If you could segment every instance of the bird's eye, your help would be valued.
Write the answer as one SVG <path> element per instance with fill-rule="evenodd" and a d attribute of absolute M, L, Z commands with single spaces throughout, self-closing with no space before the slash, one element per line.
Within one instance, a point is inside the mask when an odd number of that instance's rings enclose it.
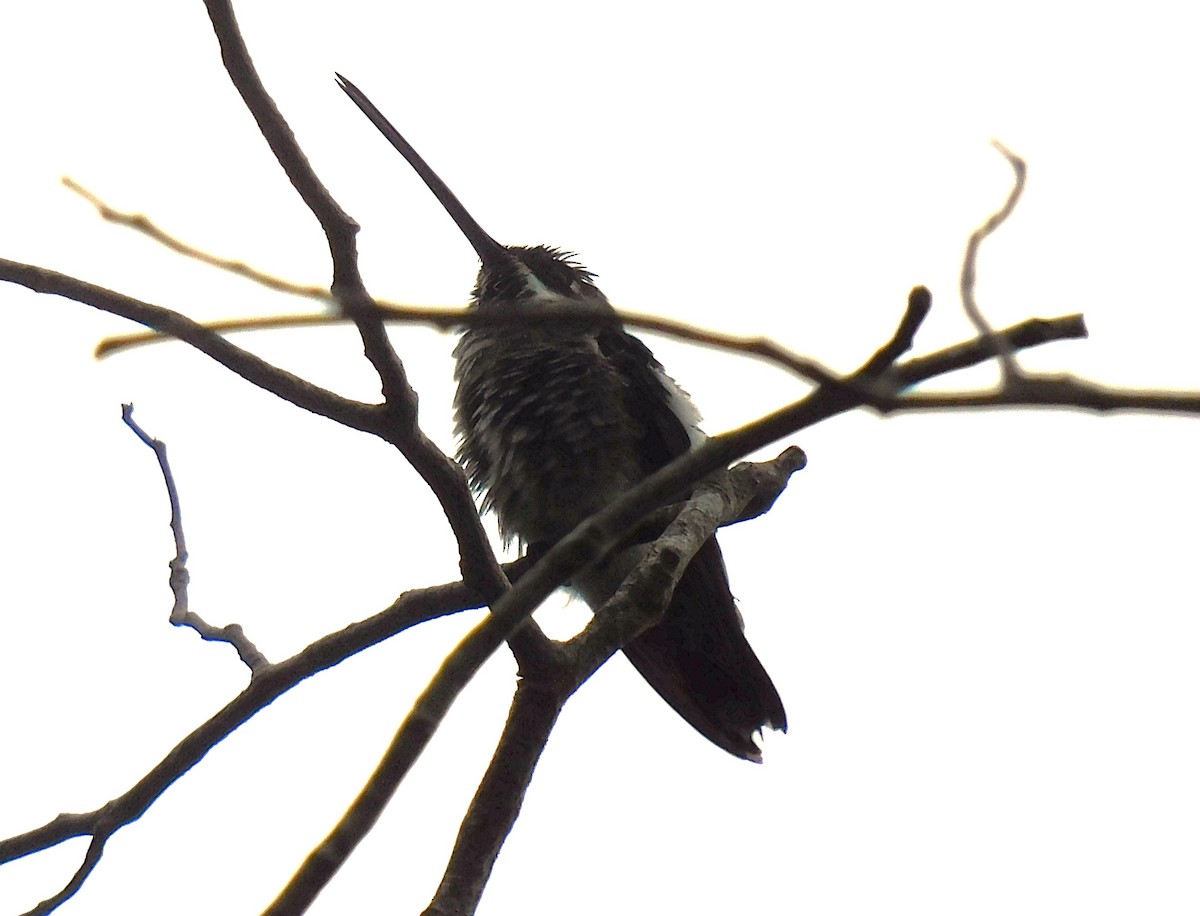
<path fill-rule="evenodd" d="M 563 264 L 555 262 L 542 271 L 541 278 L 546 286 L 554 292 L 565 295 L 570 294 L 575 280 L 573 272 Z"/>
<path fill-rule="evenodd" d="M 508 272 L 498 272 L 489 277 L 485 287 L 485 296 L 492 298 L 512 298 L 518 296 L 522 290 L 522 285 L 519 278 Z"/>

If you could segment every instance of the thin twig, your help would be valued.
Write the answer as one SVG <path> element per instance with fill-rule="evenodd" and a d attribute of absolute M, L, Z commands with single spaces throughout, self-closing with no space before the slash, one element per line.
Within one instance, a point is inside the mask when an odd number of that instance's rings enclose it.
<path fill-rule="evenodd" d="M 1025 408 L 1035 407 L 1072 408 L 1098 413 L 1145 412 L 1191 416 L 1200 414 L 1200 391 L 1134 390 L 1112 388 L 1067 375 L 1052 376 L 1038 375 L 1024 378 L 1007 389 L 979 393 L 915 394 L 896 399 L 882 408 L 883 413 L 901 413 L 974 409 Z"/>
<path fill-rule="evenodd" d="M 325 417 L 350 428 L 381 435 L 382 425 L 378 406 L 347 399 L 273 365 L 234 344 L 178 312 L 157 306 L 49 269 L 0 258 L 0 280 L 16 283 L 36 292 L 63 297 L 133 321 L 184 341 L 252 384 L 314 414 Z"/>
<path fill-rule="evenodd" d="M 764 336 L 728 334 L 661 317 L 621 311 L 614 316 L 609 312 L 597 315 L 598 321 L 638 329 L 716 349 L 756 356 L 815 383 L 833 383 L 838 376 L 812 359 L 803 357 Z M 147 215 L 117 210 L 67 176 L 61 183 L 90 202 L 104 220 L 137 230 L 175 252 L 238 275 L 277 291 L 335 304 L 332 294 L 322 287 L 300 284 L 253 268 L 244 261 L 219 257 L 189 244 L 162 230 Z M 446 332 L 467 327 L 504 326 L 531 320 L 526 312 L 518 309 L 498 313 L 470 311 L 465 307 L 425 306 L 375 300 L 386 322 L 427 325 Z M 331 314 L 295 314 L 218 320 L 204 323 L 209 330 L 225 333 L 327 326 L 352 323 L 350 318 Z M 103 338 L 94 350 L 98 359 L 127 349 L 173 339 L 160 333 L 143 331 Z M 538 321 L 578 321 L 580 310 L 577 306 L 539 311 Z"/>
<path fill-rule="evenodd" d="M 617 326 L 644 331 L 714 349 L 757 357 L 816 384 L 836 384 L 840 376 L 817 361 L 800 355 L 765 336 L 730 334 L 663 317 L 634 312 L 606 310 L 585 316 L 598 327 Z M 407 305 L 378 300 L 377 305 L 386 324 L 425 325 L 444 332 L 473 327 L 505 327 L 529 322 L 579 324 L 585 308 L 577 304 L 541 304 L 488 313 L 461 307 Z M 350 319 L 332 315 L 291 314 L 287 315 L 224 319 L 205 323 L 204 327 L 221 333 L 325 327 L 350 323 Z M 134 347 L 168 341 L 172 338 L 154 332 L 136 332 L 103 338 L 94 351 L 97 358 L 103 358 Z"/>
<path fill-rule="evenodd" d="M 315 327 L 325 327 L 352 324 L 347 318 L 330 314 L 293 314 L 282 316 L 259 316 L 244 318 L 224 319 L 202 322 L 204 328 L 215 333 L 236 333 L 263 330 L 273 330 Z M 174 341 L 174 337 L 151 330 L 145 330 L 105 337 L 96 346 L 93 353 L 97 360 L 114 354 L 145 345 Z M 327 292 L 324 297 L 333 302 Z"/>
<path fill-rule="evenodd" d="M 176 552 L 169 565 L 171 572 L 169 581 L 174 600 L 169 620 L 172 625 L 193 628 L 204 640 L 226 642 L 233 646 L 240 658 L 254 675 L 269 665 L 268 660 L 245 634 L 241 626 L 236 623 L 217 628 L 189 609 L 188 593 L 189 573 L 186 565 L 188 556 L 182 523 L 180 502 L 173 474 L 169 464 L 165 443 L 147 434 L 133 419 L 133 404 L 122 404 L 122 419 L 144 444 L 154 451 L 167 489 L 171 513 L 170 524 L 175 543 Z"/>
<path fill-rule="evenodd" d="M 108 825 L 101 823 L 96 826 L 82 862 L 62 889 L 52 896 L 40 902 L 21 916 L 47 916 L 69 899 L 79 890 L 100 862 L 107 841 L 114 830 Z"/>
<path fill-rule="evenodd" d="M 856 379 L 873 379 L 887 372 L 901 356 L 913 347 L 916 333 L 927 317 L 932 307 L 932 295 L 925 286 L 916 286 L 910 292 L 906 308 L 901 321 L 893 335 L 852 377 Z"/>
<path fill-rule="evenodd" d="M 460 582 L 443 585 L 411 590 L 400 596 L 391 606 L 373 616 L 317 640 L 291 658 L 260 671 L 245 690 L 185 738 L 128 791 L 99 808 L 83 814 L 63 814 L 33 830 L 0 841 L 0 865 L 78 837 L 92 836 L 94 855 L 98 856 L 106 837 L 140 817 L 161 794 L 195 765 L 217 744 L 284 693 L 315 674 L 332 667 L 362 651 L 423 622 L 485 605 L 484 599 Z M 50 899 L 60 903 L 79 888 L 73 879 L 68 892 Z M 509 564 L 510 571 L 524 564 Z"/>
<path fill-rule="evenodd" d="M 1002 386 L 1006 386 L 1019 377 L 1020 371 L 1012 350 L 1006 344 L 1003 338 L 995 334 L 975 299 L 976 266 L 979 249 L 984 241 L 1010 217 L 1024 189 L 1026 177 L 1026 165 L 1024 161 L 994 139 L 993 145 L 1006 159 L 1014 171 L 1015 181 L 1002 207 L 994 213 L 978 228 L 969 237 L 960 274 L 960 295 L 964 309 L 979 335 L 992 343 L 1001 371 Z"/>
<path fill-rule="evenodd" d="M 173 252 L 234 274 L 274 290 L 292 295 L 329 302 L 333 301 L 328 289 L 320 286 L 299 284 L 256 269 L 244 261 L 220 257 L 183 241 L 160 228 L 145 214 L 118 210 L 68 176 L 63 176 L 60 183 L 93 205 L 101 218 L 116 225 L 127 227 L 145 235 Z M 151 334 L 143 336 L 149 339 L 170 339 Z"/>
<path fill-rule="evenodd" d="M 188 612 L 188 590 L 189 577 L 186 565 L 188 557 L 185 537 L 182 525 L 181 508 L 173 473 L 170 467 L 165 443 L 149 435 L 133 418 L 133 403 L 122 404 L 122 420 L 146 446 L 154 452 L 167 490 L 170 509 L 170 526 L 175 544 L 176 552 L 169 565 L 171 570 L 170 586 L 175 598 L 169 620 L 174 625 L 183 624 Z"/>
<path fill-rule="evenodd" d="M 977 337 L 925 356 L 914 358 L 884 373 L 876 384 L 877 388 L 895 395 L 924 381 L 977 365 L 994 356 L 994 344 L 986 338 Z M 1007 347 L 1014 350 L 1025 349 L 1056 341 L 1079 340 L 1089 337 L 1083 315 L 1077 313 L 1050 319 L 1031 318 L 998 332 Z"/>

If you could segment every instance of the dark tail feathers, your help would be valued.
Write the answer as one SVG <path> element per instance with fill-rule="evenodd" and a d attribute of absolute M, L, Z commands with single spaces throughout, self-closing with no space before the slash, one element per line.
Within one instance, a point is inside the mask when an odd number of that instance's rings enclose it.
<path fill-rule="evenodd" d="M 684 573 L 662 623 L 648 631 L 623 650 L 636 669 L 676 712 L 707 738 L 733 755 L 761 763 L 761 750 L 752 736 L 765 727 L 786 731 L 786 714 L 775 686 L 743 634 L 741 618 L 731 595 L 723 558 L 715 537 L 704 544 Z"/>

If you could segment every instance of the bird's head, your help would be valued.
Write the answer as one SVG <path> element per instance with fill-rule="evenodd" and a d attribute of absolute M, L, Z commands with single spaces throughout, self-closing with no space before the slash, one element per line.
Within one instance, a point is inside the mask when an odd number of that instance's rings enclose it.
<path fill-rule="evenodd" d="M 573 254 L 545 246 L 503 246 L 482 228 L 443 181 L 365 95 L 346 78 L 337 74 L 338 84 L 414 169 L 458 226 L 480 258 L 481 266 L 472 295 L 472 306 L 485 309 L 516 302 L 532 303 L 571 300 L 607 305 L 607 300 L 593 283 L 594 275 L 576 261 Z"/>
<path fill-rule="evenodd" d="M 472 305 L 485 309 L 512 302 L 560 301 L 564 299 L 603 302 L 605 297 L 594 284 L 594 275 L 574 260 L 574 254 L 539 245 L 530 247 L 510 246 L 504 248 L 509 257 L 482 263 L 472 295 Z"/>

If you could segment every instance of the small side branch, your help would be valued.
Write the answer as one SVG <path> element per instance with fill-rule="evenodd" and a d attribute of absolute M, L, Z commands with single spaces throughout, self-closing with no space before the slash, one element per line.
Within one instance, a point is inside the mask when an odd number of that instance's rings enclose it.
<path fill-rule="evenodd" d="M 101 856 L 107 838 L 143 815 L 162 793 L 198 763 L 211 749 L 280 696 L 314 674 L 335 666 L 353 655 L 420 623 L 486 604 L 483 598 L 459 582 L 405 592 L 394 604 L 374 616 L 319 639 L 291 658 L 263 669 L 243 692 L 180 742 L 162 760 L 125 793 L 93 811 L 80 814 L 62 814 L 46 824 L 19 835 L 0 840 L 0 865 L 82 836 L 92 839 L 83 864 L 64 889 L 32 911 L 41 914 L 48 913 L 76 892 Z"/>
<path fill-rule="evenodd" d="M 1005 339 L 994 332 L 975 299 L 976 268 L 979 249 L 984 241 L 1011 216 L 1024 189 L 1027 171 L 1025 162 L 997 141 L 993 141 L 993 145 L 1006 159 L 1015 173 L 1014 183 L 1003 205 L 972 233 L 967 244 L 960 276 L 960 295 L 964 309 L 979 335 L 992 345 L 1001 369 L 1002 386 L 1006 386 L 1019 377 L 1020 371 L 1011 348 L 1007 346 Z"/>
<path fill-rule="evenodd" d="M 932 307 L 932 295 L 925 286 L 916 286 L 910 292 L 906 307 L 901 320 L 891 338 L 852 376 L 852 380 L 876 378 L 890 369 L 896 361 L 913 347 L 916 334 L 927 317 Z"/>
<path fill-rule="evenodd" d="M 109 825 L 101 823 L 96 825 L 91 841 L 79 867 L 60 891 L 51 897 L 44 900 L 21 916 L 47 916 L 77 893 L 101 860 L 107 840 L 113 831 Z M 69 818 L 78 816 L 64 815 L 63 817 Z"/>
<path fill-rule="evenodd" d="M 178 312 L 138 300 L 131 297 L 46 268 L 0 258 L 0 281 L 13 282 L 35 292 L 63 297 L 153 328 L 158 332 L 184 341 L 252 384 L 314 414 L 336 421 L 350 428 L 379 435 L 380 425 L 378 406 L 344 398 L 273 365 L 245 350 Z"/>
<path fill-rule="evenodd" d="M 994 344 L 986 338 L 976 337 L 928 355 L 913 358 L 885 373 L 876 385 L 896 395 L 921 382 L 980 364 L 995 356 Z M 1088 331 L 1083 315 L 1078 313 L 1050 319 L 1031 318 L 996 333 L 1008 348 L 1015 351 L 1031 348 L 1054 342 L 1087 339 Z"/>
<path fill-rule="evenodd" d="M 881 408 L 881 412 L 889 413 L 1001 408 L 1028 408 L 1032 407 L 1061 408 L 1067 407 L 1099 413 L 1131 412 L 1135 411 L 1200 417 L 1200 391 L 1138 390 L 1111 388 L 1067 375 L 1024 377 L 1006 390 L 974 393 L 922 394 L 907 395 Z"/>
<path fill-rule="evenodd" d="M 268 288 L 287 294 L 331 302 L 332 298 L 325 287 L 299 284 L 261 271 L 241 260 L 219 257 L 190 244 L 166 232 L 144 214 L 118 210 L 68 176 L 63 176 L 60 183 L 93 205 L 103 220 L 135 230 L 180 255 L 237 275 Z M 152 333 L 128 336 L 146 340 L 167 339 Z"/>
<path fill-rule="evenodd" d="M 255 674 L 266 668 L 270 663 L 244 633 L 241 625 L 233 624 L 222 627 L 212 626 L 189 608 L 188 592 L 189 572 L 186 565 L 188 556 L 182 523 L 180 503 L 174 477 L 168 461 L 166 444 L 148 434 L 133 420 L 133 404 L 122 404 L 122 419 L 141 441 L 154 451 L 167 489 L 171 513 L 170 524 L 177 552 L 170 562 L 170 586 L 175 597 L 169 619 L 172 625 L 193 628 L 203 640 L 226 642 L 232 645 L 243 662 Z"/>
<path fill-rule="evenodd" d="M 733 335 L 662 317 L 621 311 L 615 314 L 606 310 L 596 314 L 597 324 L 637 329 L 715 349 L 754 356 L 815 383 L 836 383 L 837 375 L 814 360 L 803 356 L 762 335 Z M 63 184 L 93 205 L 102 219 L 140 232 L 175 252 L 238 275 L 273 290 L 335 304 L 332 294 L 322 287 L 300 284 L 259 270 L 240 260 L 220 257 L 186 243 L 159 227 L 145 214 L 118 210 L 68 177 L 61 178 Z M 386 323 L 426 325 L 446 332 L 467 327 L 510 326 L 530 322 L 532 315 L 520 308 L 499 312 L 468 311 L 466 307 L 426 306 L 374 300 Z M 350 318 L 334 314 L 294 314 L 217 320 L 202 324 L 209 330 L 222 333 L 328 326 L 352 323 Z M 95 355 L 99 359 L 127 349 L 173 339 L 153 330 L 106 337 L 96 346 Z M 537 311 L 536 320 L 540 322 L 562 321 L 577 325 L 581 309 L 575 306 Z"/>

